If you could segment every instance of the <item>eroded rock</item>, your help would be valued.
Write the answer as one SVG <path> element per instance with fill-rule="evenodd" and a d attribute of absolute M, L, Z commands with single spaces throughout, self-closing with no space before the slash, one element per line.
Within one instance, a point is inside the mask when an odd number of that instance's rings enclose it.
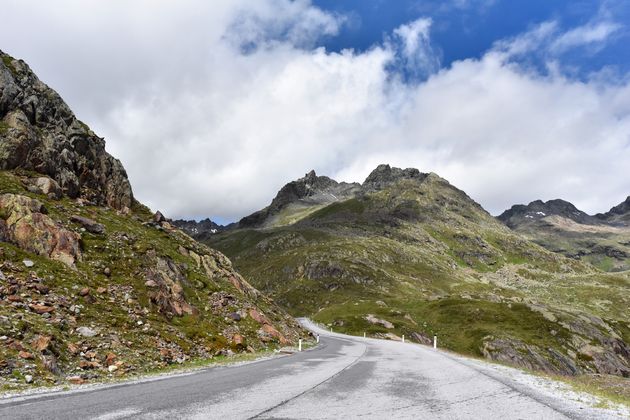
<path fill-rule="evenodd" d="M 4 240 L 13 243 L 26 251 L 51 258 L 62 262 L 69 266 L 74 266 L 75 262 L 80 259 L 80 235 L 56 224 L 51 218 L 46 215 L 46 211 L 42 203 L 37 200 L 24 196 L 13 194 L 2 194 L 0 198 L 0 219 L 4 225 Z"/>

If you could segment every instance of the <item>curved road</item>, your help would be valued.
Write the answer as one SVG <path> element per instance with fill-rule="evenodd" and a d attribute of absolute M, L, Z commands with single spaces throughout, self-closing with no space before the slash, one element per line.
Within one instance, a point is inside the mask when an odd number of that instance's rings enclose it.
<path fill-rule="evenodd" d="M 212 368 L 184 375 L 81 391 L 74 391 L 22 398 L 0 400 L 0 418 L 23 419 L 41 418 L 50 419 L 94 418 L 99 419 L 139 418 L 144 419 L 190 418 L 195 419 L 291 419 L 382 418 L 407 419 L 558 419 L 605 418 L 612 414 L 553 397 L 549 394 L 516 382 L 492 367 L 481 362 L 468 360 L 418 345 L 332 334 L 318 328 L 306 320 L 301 320 L 305 325 L 321 335 L 321 345 L 305 352 L 232 367 Z"/>

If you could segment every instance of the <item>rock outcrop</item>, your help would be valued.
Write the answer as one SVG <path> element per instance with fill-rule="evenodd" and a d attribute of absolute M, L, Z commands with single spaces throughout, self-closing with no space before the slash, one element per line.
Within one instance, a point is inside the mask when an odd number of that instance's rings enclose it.
<path fill-rule="evenodd" d="M 430 174 L 422 173 L 417 169 L 413 168 L 408 168 L 404 169 L 393 167 L 387 164 L 381 164 L 369 174 L 362 185 L 363 189 L 366 191 L 380 190 L 392 183 L 402 179 L 411 179 L 421 181 Z"/>
<path fill-rule="evenodd" d="M 72 198 L 81 197 L 100 205 L 106 205 L 116 209 L 131 207 L 133 200 L 132 190 L 125 171 L 121 163 L 105 151 L 105 142 L 80 121 L 76 117 L 57 93 L 39 80 L 26 64 L 0 51 L 0 128 L 0 170 L 20 169 L 37 172 L 51 177 L 65 194 Z M 45 189 L 50 190 L 50 186 L 40 186 Z"/>
<path fill-rule="evenodd" d="M 25 196 L 12 194 L 2 194 L 0 198 L 0 241 L 10 242 L 27 251 L 54 259 L 62 262 L 69 266 L 74 266 L 75 261 L 81 258 L 80 245 L 81 235 L 63 228 L 46 215 L 46 209 L 40 201 Z"/>

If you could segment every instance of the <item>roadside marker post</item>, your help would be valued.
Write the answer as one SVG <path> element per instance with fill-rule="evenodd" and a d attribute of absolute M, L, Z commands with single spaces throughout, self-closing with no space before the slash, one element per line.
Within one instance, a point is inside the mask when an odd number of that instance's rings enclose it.
<path fill-rule="evenodd" d="M 364 332 L 363 337 L 366 338 L 366 332 Z"/>
<path fill-rule="evenodd" d="M 331 326 L 330 328 L 330 332 L 332 333 L 333 332 L 333 328 Z"/>
<path fill-rule="evenodd" d="M 320 339 L 320 337 L 318 333 L 316 336 L 316 342 L 319 343 Z"/>
<path fill-rule="evenodd" d="M 303 351 L 302 350 L 302 339 L 299 339 L 298 348 L 299 346 L 299 352 Z"/>
<path fill-rule="evenodd" d="M 402 343 L 405 343 L 405 337 L 406 336 L 402 335 Z"/>
<path fill-rule="evenodd" d="M 437 349 L 437 335 L 434 335 L 433 346 L 434 349 Z"/>

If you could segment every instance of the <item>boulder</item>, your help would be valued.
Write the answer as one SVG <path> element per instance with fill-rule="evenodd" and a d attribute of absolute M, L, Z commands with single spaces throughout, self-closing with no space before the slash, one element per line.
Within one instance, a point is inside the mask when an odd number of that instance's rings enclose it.
<path fill-rule="evenodd" d="M 37 200 L 24 196 L 12 194 L 2 194 L 0 198 L 0 219 L 4 221 L 5 227 L 5 240 L 12 243 L 29 252 L 48 257 L 62 262 L 69 266 L 74 266 L 75 262 L 80 259 L 80 235 L 56 224 L 51 218 L 46 215 L 46 211 L 42 203 Z"/>
<path fill-rule="evenodd" d="M 57 182 L 51 178 L 42 176 L 42 177 L 29 178 L 24 182 L 29 190 L 36 193 L 46 195 L 49 197 L 56 199 L 60 199 L 62 195 L 62 191 L 61 188 Z"/>
<path fill-rule="evenodd" d="M 76 329 L 77 334 L 78 334 L 85 337 L 92 337 L 96 335 L 97 333 L 96 331 L 89 327 L 83 326 Z"/>
<path fill-rule="evenodd" d="M 365 320 L 371 324 L 376 325 L 380 325 L 388 329 L 393 329 L 394 325 L 390 322 L 386 320 L 380 319 L 371 314 L 367 314 L 364 318 Z"/>
<path fill-rule="evenodd" d="M 105 231 L 105 226 L 89 218 L 84 217 L 76 215 L 72 215 L 70 218 L 71 221 L 76 223 L 82 226 L 87 231 L 91 233 L 98 234 L 103 234 Z"/>

